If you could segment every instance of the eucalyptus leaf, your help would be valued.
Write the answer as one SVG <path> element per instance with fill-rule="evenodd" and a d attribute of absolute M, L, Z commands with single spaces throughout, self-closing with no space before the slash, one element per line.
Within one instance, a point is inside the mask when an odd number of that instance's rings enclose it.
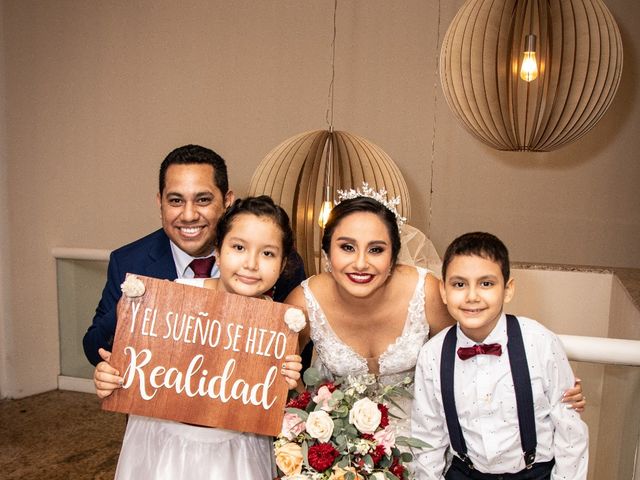
<path fill-rule="evenodd" d="M 334 414 L 340 417 L 344 417 L 348 416 L 349 410 L 349 409 L 346 405 L 342 405 L 336 409 L 333 410 Z"/>
<path fill-rule="evenodd" d="M 388 403 L 389 402 L 398 409 L 402 412 L 406 414 L 407 413 L 403 411 L 405 410 L 395 401 L 391 398 L 387 399 Z M 398 417 L 396 416 L 396 418 L 400 418 Z"/>
<path fill-rule="evenodd" d="M 397 395 L 401 396 L 405 398 L 413 399 L 414 397 L 414 395 L 408 389 L 404 388 L 398 388 L 396 391 Z"/>
<path fill-rule="evenodd" d="M 349 425 L 345 418 L 339 417 L 337 418 L 332 416 L 332 419 L 334 423 L 334 431 L 338 430 L 339 429 L 341 433 L 346 434 L 346 429 Z"/>
<path fill-rule="evenodd" d="M 372 457 L 368 454 L 364 456 L 363 460 L 365 464 L 368 468 L 372 470 L 374 467 L 374 463 Z"/>
<path fill-rule="evenodd" d="M 350 436 L 354 438 L 358 437 L 359 435 L 357 429 L 351 424 L 347 424 L 344 429 L 345 433 Z"/>
<path fill-rule="evenodd" d="M 305 385 L 314 387 L 320 383 L 324 379 L 319 370 L 313 367 L 309 367 L 311 368 L 306 369 L 303 375 L 303 380 Z"/>
<path fill-rule="evenodd" d="M 348 437 L 343 434 L 341 434 L 335 437 L 335 439 L 336 443 L 341 446 L 346 446 L 348 439 Z"/>
<path fill-rule="evenodd" d="M 407 446 L 417 448 L 431 448 L 431 445 L 423 441 L 416 438 L 403 436 L 397 436 L 396 439 L 396 445 Z"/>
<path fill-rule="evenodd" d="M 411 453 L 407 452 L 403 452 L 401 455 L 401 459 L 404 464 L 411 462 L 413 460 L 413 456 Z"/>
<path fill-rule="evenodd" d="M 308 459 L 308 446 L 307 442 L 303 442 L 301 446 L 303 461 L 305 465 L 309 466 Z"/>

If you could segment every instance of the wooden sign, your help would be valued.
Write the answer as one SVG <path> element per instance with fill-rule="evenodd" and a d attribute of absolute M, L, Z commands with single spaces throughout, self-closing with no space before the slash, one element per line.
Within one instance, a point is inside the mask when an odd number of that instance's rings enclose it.
<path fill-rule="evenodd" d="M 133 298 L 123 295 L 118 304 L 116 333 L 110 362 L 124 378 L 123 388 L 117 390 L 103 401 L 102 409 L 167 419 L 188 423 L 274 436 L 280 432 L 289 387 L 280 372 L 286 355 L 296 353 L 298 333 L 291 331 L 283 319 L 288 309 L 299 310 L 288 305 L 137 275 L 144 285 L 144 294 Z"/>

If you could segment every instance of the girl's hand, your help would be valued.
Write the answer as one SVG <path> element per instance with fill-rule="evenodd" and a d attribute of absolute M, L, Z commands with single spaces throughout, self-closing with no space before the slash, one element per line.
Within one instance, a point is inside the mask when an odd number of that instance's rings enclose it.
<path fill-rule="evenodd" d="M 576 378 L 575 382 L 575 386 L 566 391 L 563 396 L 562 401 L 563 403 L 567 404 L 567 408 L 573 409 L 577 412 L 580 413 L 584 412 L 586 404 L 586 398 L 582 392 L 581 379 Z"/>
<path fill-rule="evenodd" d="M 297 355 L 287 355 L 284 360 L 285 360 L 282 366 L 281 373 L 285 378 L 291 390 L 296 388 L 301 376 L 302 365 L 301 360 L 302 360 L 301 356 Z"/>
<path fill-rule="evenodd" d="M 123 382 L 123 378 L 119 376 L 119 372 L 109 364 L 111 353 L 101 348 L 99 350 L 99 354 L 104 361 L 100 362 L 95 368 L 93 377 L 97 395 L 102 399 L 112 394 L 115 389 L 121 388 Z"/>

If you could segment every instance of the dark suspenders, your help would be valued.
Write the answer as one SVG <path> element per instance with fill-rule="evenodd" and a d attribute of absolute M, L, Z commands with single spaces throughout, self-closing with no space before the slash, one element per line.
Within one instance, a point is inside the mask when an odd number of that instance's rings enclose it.
<path fill-rule="evenodd" d="M 537 441 L 532 390 L 528 366 L 520 326 L 515 316 L 507 314 L 508 352 L 516 399 L 521 442 L 527 469 L 531 468 L 535 460 Z M 456 336 L 457 327 L 453 326 L 448 332 L 443 343 L 440 374 L 443 405 L 452 448 L 469 468 L 474 468 L 472 463 L 467 454 L 467 448 L 458 418 L 454 394 L 454 379 Z"/>
<path fill-rule="evenodd" d="M 455 349 L 457 341 L 457 328 L 454 324 L 447 333 L 444 340 L 442 348 L 440 376 L 441 378 L 441 392 L 446 421 L 450 439 L 451 447 L 465 463 L 472 469 L 474 465 L 467 455 L 467 447 L 461 429 L 457 414 L 457 409 L 455 404 L 454 389 Z"/>
<path fill-rule="evenodd" d="M 520 325 L 515 316 L 507 314 L 508 351 L 515 393 L 521 442 L 526 468 L 530 469 L 535 460 L 537 443 L 532 388 L 527 360 Z"/>

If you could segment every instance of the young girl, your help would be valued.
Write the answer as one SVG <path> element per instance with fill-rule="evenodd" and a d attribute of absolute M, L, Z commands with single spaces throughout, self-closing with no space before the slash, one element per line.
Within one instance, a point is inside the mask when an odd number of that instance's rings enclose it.
<path fill-rule="evenodd" d="M 160 419 L 131 415 L 127 425 L 116 473 L 116 479 L 185 479 L 189 478 L 208 479 L 236 478 L 260 480 L 274 478 L 274 462 L 271 447 L 271 438 L 266 436 L 191 425 Z M 252 297 L 259 297 L 272 288 L 285 267 L 286 259 L 293 246 L 293 235 L 286 212 L 265 195 L 236 200 L 217 223 L 216 256 L 220 271 L 220 279 L 204 279 L 204 287 Z M 94 376 L 98 397 L 103 398 L 111 394 L 123 381 L 118 372 L 109 365 L 110 353 L 102 350 L 100 354 L 105 361 L 98 364 Z M 291 388 L 295 388 L 300 375 L 301 359 L 298 355 L 286 356 L 282 373 Z"/>

